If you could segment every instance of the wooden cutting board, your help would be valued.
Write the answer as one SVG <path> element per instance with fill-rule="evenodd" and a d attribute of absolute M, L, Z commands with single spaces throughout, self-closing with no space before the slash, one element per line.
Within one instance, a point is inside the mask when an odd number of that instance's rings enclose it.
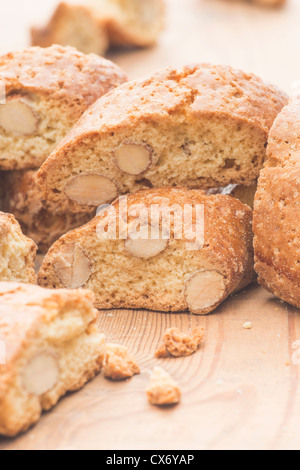
<path fill-rule="evenodd" d="M 0 439 L 0 450 L 31 449 L 247 449 L 299 449 L 300 391 L 299 377 L 300 349 L 300 312 L 276 299 L 261 288 L 255 285 L 230 299 L 212 315 L 201 317 L 185 314 L 164 314 L 141 311 L 119 311 L 99 312 L 99 326 L 109 339 L 127 345 L 137 358 L 142 370 L 141 375 L 122 383 L 113 383 L 99 376 L 80 391 L 65 398 L 30 431 L 16 439 Z M 263 10 L 247 4 L 226 0 L 168 0 L 167 28 L 157 48 L 146 50 L 118 52 L 111 55 L 128 73 L 131 78 L 142 76 L 163 66 L 203 61 L 230 64 L 258 74 L 289 91 L 292 83 L 300 78 L 299 62 L 300 52 L 300 0 L 291 0 L 287 9 L 275 11 Z M 56 1 L 10 0 L 0 20 L 0 52 L 25 47 L 27 26 L 45 18 Z M 206 340 L 199 352 L 189 358 L 156 360 L 154 353 L 166 328 L 172 326 L 186 329 L 200 324 L 206 331 Z M 182 387 L 183 402 L 175 408 L 159 409 L 148 405 L 145 393 L 149 373 L 154 365 L 160 365 L 170 372 Z M 252 321 L 252 330 L 242 329 L 245 321 Z M 16 7 L 20 14 L 15 18 Z"/>

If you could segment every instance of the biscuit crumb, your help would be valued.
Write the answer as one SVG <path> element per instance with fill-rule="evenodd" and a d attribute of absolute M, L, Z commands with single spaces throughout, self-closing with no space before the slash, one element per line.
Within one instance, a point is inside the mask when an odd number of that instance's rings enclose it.
<path fill-rule="evenodd" d="M 197 351 L 204 338 L 204 328 L 198 327 L 187 333 L 181 331 L 177 328 L 173 328 L 167 329 L 164 335 L 163 340 L 163 344 L 158 349 L 155 354 L 155 357 L 160 358 L 166 358 L 170 356 L 177 357 L 186 357 L 191 355 Z"/>
<path fill-rule="evenodd" d="M 244 329 L 248 329 L 249 330 L 253 328 L 253 326 L 252 322 L 246 322 L 243 326 Z"/>
<path fill-rule="evenodd" d="M 179 403 L 181 399 L 181 391 L 178 385 L 168 373 L 163 369 L 159 367 L 155 367 L 152 372 L 150 380 L 150 384 L 146 391 L 149 403 L 152 405 L 162 406 L 163 405 L 174 405 Z"/>
<path fill-rule="evenodd" d="M 107 349 L 105 362 L 103 371 L 106 378 L 116 381 L 124 380 L 140 373 L 140 369 L 134 357 L 128 353 L 128 349 L 124 346 L 117 344 L 107 344 Z"/>

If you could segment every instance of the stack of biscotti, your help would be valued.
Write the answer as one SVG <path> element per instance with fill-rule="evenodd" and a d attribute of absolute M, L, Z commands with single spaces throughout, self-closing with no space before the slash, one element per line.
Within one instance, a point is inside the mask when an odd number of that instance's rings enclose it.
<path fill-rule="evenodd" d="M 6 85 L 6 103 L 0 105 L 0 166 L 4 199 L 2 209 L 15 214 L 26 234 L 33 238 L 42 252 L 46 251 L 57 238 L 67 231 L 88 221 L 93 215 L 93 210 L 83 216 L 69 215 L 62 205 L 48 204 L 43 198 L 39 188 L 35 181 L 35 173 L 51 152 L 56 147 L 82 115 L 98 98 L 126 81 L 126 76 L 115 64 L 92 54 L 85 55 L 70 47 L 53 46 L 45 49 L 36 47 L 0 57 L 0 79 Z"/>
<path fill-rule="evenodd" d="M 59 4 L 48 24 L 43 28 L 31 28 L 32 45 L 36 46 L 47 47 L 53 44 L 70 45 L 85 53 L 95 53 L 103 56 L 110 45 L 147 47 L 155 44 L 164 24 L 164 0 L 90 0 L 82 5 L 78 5 L 63 3 Z"/>
<path fill-rule="evenodd" d="M 174 312 L 186 310 L 196 314 L 206 314 L 212 311 L 231 294 L 248 285 L 254 278 L 252 242 L 252 211 L 248 206 L 224 194 L 206 196 L 203 190 L 241 184 L 252 187 L 249 191 L 253 195 L 256 182 L 266 157 L 266 147 L 269 131 L 276 117 L 287 102 L 285 94 L 255 76 L 228 67 L 202 64 L 180 69 L 167 68 L 146 79 L 125 84 L 98 100 L 85 114 L 39 170 L 37 178 L 46 199 L 67 208 L 71 212 L 80 214 L 102 205 L 108 204 L 122 196 L 108 208 L 103 208 L 93 220 L 85 226 L 65 235 L 50 248 L 39 274 L 39 283 L 46 287 L 88 288 L 94 290 L 97 308 L 143 308 Z M 196 227 L 200 229 L 194 240 L 182 233 L 178 238 L 178 224 L 187 207 L 192 211 L 188 219 L 190 233 Z M 158 215 L 161 208 L 164 215 L 170 216 L 170 226 L 166 228 Z M 143 234 L 135 232 L 137 225 Z M 153 222 L 153 205 L 156 210 Z M 196 215 L 199 208 L 200 220 Z"/>

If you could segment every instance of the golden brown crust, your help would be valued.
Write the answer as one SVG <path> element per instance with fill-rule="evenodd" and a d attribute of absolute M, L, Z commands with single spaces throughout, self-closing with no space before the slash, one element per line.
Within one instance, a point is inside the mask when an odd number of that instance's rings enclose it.
<path fill-rule="evenodd" d="M 93 307 L 93 294 L 87 291 L 47 290 L 36 286 L 14 283 L 0 283 L 0 340 L 5 346 L 5 364 L 0 366 L 0 433 L 9 436 L 13 436 L 28 429 L 31 425 L 37 422 L 43 410 L 50 410 L 67 391 L 74 391 L 80 388 L 101 369 L 104 358 L 104 337 L 98 333 L 95 323 L 97 316 L 97 312 Z M 60 376 L 53 388 L 38 395 L 27 390 L 24 378 L 24 372 L 32 359 L 44 354 L 47 350 L 57 364 Z M 38 379 L 34 374 L 31 378 Z"/>
<path fill-rule="evenodd" d="M 181 70 L 170 68 L 161 71 L 146 80 L 130 82 L 123 85 L 96 102 L 72 130 L 62 144 L 52 155 L 49 160 L 49 165 L 65 147 L 76 144 L 94 133 L 107 134 L 125 126 L 133 127 L 138 122 L 152 120 L 159 122 L 168 118 L 170 114 L 182 111 L 191 117 L 196 118 L 203 114 L 212 114 L 216 113 L 221 117 L 236 118 L 242 121 L 247 121 L 263 130 L 267 135 L 275 118 L 287 101 L 286 96 L 275 87 L 267 84 L 254 75 L 235 70 L 228 66 L 214 66 L 210 64 L 201 64 L 190 67 L 186 66 Z"/>
<path fill-rule="evenodd" d="M 152 204 L 164 204 L 182 207 L 186 204 L 193 205 L 203 204 L 205 209 L 205 217 L 204 221 L 205 233 L 204 247 L 195 251 L 184 251 L 183 284 L 179 286 L 179 295 L 174 295 L 171 288 L 166 290 L 166 284 L 160 285 L 159 293 L 151 296 L 147 290 L 139 295 L 128 290 L 125 295 L 118 289 L 111 298 L 105 291 L 103 280 L 109 275 L 103 271 L 108 265 L 98 268 L 96 253 L 108 252 L 113 246 L 118 255 L 123 257 L 120 263 L 120 277 L 124 269 L 125 274 L 127 263 L 137 263 L 131 275 L 147 272 L 147 269 L 155 269 L 156 263 L 154 258 L 148 261 L 131 257 L 124 245 L 124 240 L 107 241 L 107 246 L 97 235 L 97 228 L 105 218 L 105 214 L 99 215 L 84 227 L 80 228 L 68 233 L 52 246 L 45 259 L 39 274 L 39 283 L 46 287 L 59 287 L 63 285 L 55 266 L 59 256 L 63 254 L 67 247 L 76 247 L 84 253 L 90 264 L 90 273 L 86 277 L 85 287 L 93 289 L 96 296 L 96 305 L 100 308 L 142 308 L 161 311 L 181 311 L 187 309 L 187 304 L 184 294 L 184 278 L 186 282 L 194 272 L 214 270 L 224 276 L 225 288 L 222 296 L 214 306 L 208 306 L 198 313 L 205 314 L 212 310 L 233 292 L 242 288 L 254 280 L 252 236 L 252 210 L 233 198 L 226 196 L 206 196 L 200 191 L 188 191 L 183 189 L 165 188 L 156 190 L 141 191 L 128 197 L 128 208 L 142 204 L 149 210 Z M 173 250 L 186 248 L 186 240 L 173 240 L 174 234 L 171 230 L 171 241 L 165 256 L 167 260 L 173 258 Z M 118 214 L 119 204 L 119 199 L 113 206 Z M 166 272 L 166 276 L 174 276 L 169 267 Z M 98 286 L 97 274 L 101 280 L 102 287 Z M 135 219 L 129 217 L 128 227 Z M 130 279 L 130 271 L 125 280 Z"/>
<path fill-rule="evenodd" d="M 280 298 L 300 308 L 300 292 L 299 288 L 300 274 L 298 254 L 300 247 L 297 221 L 300 215 L 300 200 L 299 195 L 300 167 L 299 163 L 300 147 L 300 98 L 293 98 L 288 106 L 284 108 L 275 121 L 270 133 L 269 145 L 267 150 L 268 158 L 265 169 L 261 173 L 255 200 L 254 221 L 254 227 L 255 267 L 259 277 L 259 282 L 267 289 Z"/>
<path fill-rule="evenodd" d="M 0 169 L 5 170 L 38 169 L 55 147 L 61 141 L 87 108 L 96 100 L 104 94 L 126 81 L 126 76 L 115 64 L 94 54 L 84 55 L 73 48 L 54 45 L 48 48 L 33 47 L 23 51 L 10 53 L 0 58 L 0 81 L 4 81 L 6 86 L 6 103 L 0 106 L 1 115 L 0 136 Z"/>
<path fill-rule="evenodd" d="M 261 154 L 247 164 L 247 174 L 240 175 L 238 168 L 233 170 L 221 168 L 212 176 L 188 178 L 179 183 L 192 188 L 217 187 L 223 184 L 243 182 L 246 186 L 256 180 L 265 156 L 264 146 L 271 126 L 277 114 L 286 103 L 286 96 L 274 87 L 266 84 L 254 75 L 244 73 L 225 66 L 213 66 L 205 63 L 177 70 L 172 68 L 159 72 L 146 80 L 131 82 L 122 86 L 96 102 L 71 131 L 64 141 L 58 146 L 37 174 L 45 197 L 58 200 L 66 200 L 63 190 L 63 184 L 68 175 L 62 175 L 62 165 L 67 162 L 72 166 L 78 163 L 70 155 L 81 149 L 83 156 L 86 144 L 88 153 L 95 143 L 111 136 L 125 133 L 124 139 L 135 134 L 137 126 L 143 125 L 156 128 L 171 123 L 184 120 L 193 125 L 199 120 L 213 118 L 218 122 L 234 123 L 238 127 L 247 124 L 248 134 L 259 136 Z M 145 179 L 155 180 L 156 163 L 160 165 L 158 149 L 151 168 L 142 175 Z M 113 179 L 118 187 L 122 183 L 122 173 L 115 174 L 112 168 L 107 176 Z M 70 208 L 75 211 L 88 209 L 71 201 Z M 141 179 L 140 175 L 130 180 L 135 191 L 137 182 Z M 170 184 L 166 181 L 160 181 L 159 187 Z M 85 173 L 91 171 L 88 167 L 84 166 Z M 224 179 L 224 171 L 228 171 L 228 176 Z M 114 165 L 108 162 L 104 165 Z M 101 173 L 101 168 L 96 170 Z"/>
<path fill-rule="evenodd" d="M 126 81 L 126 77 L 119 67 L 105 59 L 93 54 L 85 55 L 70 47 L 63 47 L 56 44 L 48 48 L 33 47 L 19 52 L 12 52 L 0 57 L 0 79 L 5 80 L 7 96 L 16 91 L 30 92 L 46 97 L 60 106 L 67 108 L 75 123 L 85 110 L 101 96 Z"/>
<path fill-rule="evenodd" d="M 13 215 L 1 212 L 0 213 L 0 248 L 1 252 L 0 265 L 0 281 L 14 281 L 30 283 L 36 283 L 37 277 L 35 273 L 35 262 L 37 247 L 33 241 L 22 233 L 21 228 L 19 224 Z"/>
<path fill-rule="evenodd" d="M 36 170 L 25 170 L 23 171 L 17 171 L 7 172 L 3 178 L 3 184 L 4 196 L 2 200 L 2 207 L 4 211 L 13 214 L 21 225 L 24 234 L 31 238 L 38 246 L 39 252 L 46 253 L 56 240 L 69 231 L 85 224 L 94 216 L 94 211 L 90 214 L 74 214 L 57 207 L 55 204 L 44 200 L 41 192 L 35 178 Z"/>
<path fill-rule="evenodd" d="M 300 159 L 300 97 L 291 100 L 288 106 L 284 107 L 275 120 L 270 132 L 267 150 L 267 158 L 266 166 L 279 166 L 284 167 L 292 165 L 298 166 L 298 163 Z"/>
<path fill-rule="evenodd" d="M 259 276 L 259 282 L 266 288 L 280 298 L 300 308 L 300 271 L 299 266 L 300 260 L 298 255 L 300 247 L 297 221 L 300 216 L 300 169 L 290 167 L 267 168 L 262 171 L 255 203 L 254 230 L 255 236 L 254 240 L 255 252 L 255 266 Z"/>

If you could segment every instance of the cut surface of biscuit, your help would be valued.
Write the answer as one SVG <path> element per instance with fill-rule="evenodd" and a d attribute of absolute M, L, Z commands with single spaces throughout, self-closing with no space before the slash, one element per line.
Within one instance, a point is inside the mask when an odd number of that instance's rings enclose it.
<path fill-rule="evenodd" d="M 33 47 L 23 51 L 10 53 L 0 57 L 0 81 L 5 83 L 6 91 L 6 102 L 0 105 L 0 170 L 7 170 L 36 169 L 41 165 L 57 145 L 61 141 L 90 105 L 106 93 L 127 80 L 125 74 L 113 63 L 93 54 L 85 55 L 72 48 L 55 45 L 48 48 Z"/>
<path fill-rule="evenodd" d="M 39 420 L 43 410 L 49 410 L 69 391 L 78 390 L 102 368 L 105 355 L 105 345 L 104 336 L 99 333 L 95 324 L 97 313 L 93 306 L 93 294 L 87 291 L 47 290 L 36 286 L 14 283 L 0 283 L 0 339 L 5 346 L 6 356 L 5 364 L 0 365 L 0 434 L 13 436 L 25 431 Z"/>
<path fill-rule="evenodd" d="M 35 260 L 37 248 L 34 242 L 23 234 L 19 224 L 11 214 L 0 212 L 0 281 L 11 281 L 31 283 L 36 283 L 35 264 Z"/>
<path fill-rule="evenodd" d="M 52 246 L 45 258 L 39 274 L 39 283 L 45 287 L 79 287 L 92 289 L 95 294 L 97 307 L 104 309 L 115 308 L 144 308 L 152 310 L 177 312 L 187 310 L 196 314 L 205 314 L 211 312 L 233 292 L 247 285 L 254 280 L 252 237 L 252 212 L 249 207 L 228 196 L 205 196 L 202 191 L 192 191 L 176 188 L 141 191 L 126 198 L 120 198 L 86 225 L 65 235 Z M 154 221 L 161 214 L 165 214 L 156 227 Z M 202 229 L 204 224 L 204 240 Z"/>
<path fill-rule="evenodd" d="M 69 204 L 69 209 L 75 212 L 85 212 L 91 207 L 113 201 L 116 196 L 148 187 L 182 186 L 203 189 L 226 186 L 230 184 L 252 185 L 256 181 L 265 159 L 268 133 L 277 114 L 287 102 L 286 96 L 273 86 L 266 84 L 255 76 L 228 67 L 202 64 L 177 70 L 170 68 L 157 73 L 146 80 L 133 82 L 123 85 L 95 103 L 52 154 L 37 175 L 45 197 L 63 204 Z M 94 197 L 95 192 L 91 184 L 90 192 L 86 183 L 87 173 L 90 178 L 99 179 L 98 197 Z M 76 192 L 69 191 L 76 180 Z"/>

